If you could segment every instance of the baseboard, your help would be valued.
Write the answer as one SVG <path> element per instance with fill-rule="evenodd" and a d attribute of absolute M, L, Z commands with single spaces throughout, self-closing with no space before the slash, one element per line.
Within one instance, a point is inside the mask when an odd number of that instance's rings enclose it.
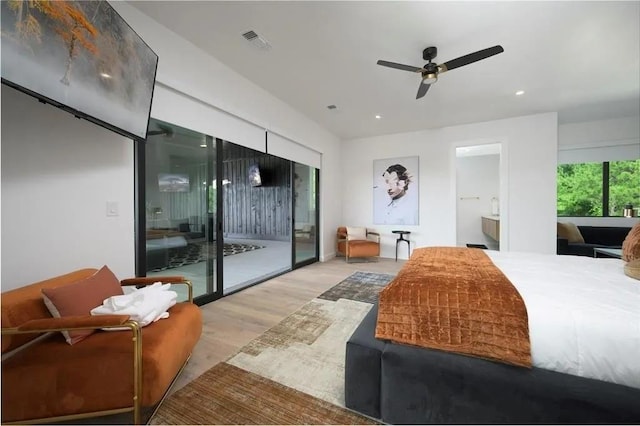
<path fill-rule="evenodd" d="M 321 255 L 319 259 L 321 263 L 322 262 L 325 262 L 330 260 L 336 257 L 336 253 L 334 252 L 330 253 Z"/>

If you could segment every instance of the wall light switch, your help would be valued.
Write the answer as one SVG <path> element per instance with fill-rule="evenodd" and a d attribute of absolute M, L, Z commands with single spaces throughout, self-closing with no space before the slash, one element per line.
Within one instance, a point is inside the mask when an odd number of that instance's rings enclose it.
<path fill-rule="evenodd" d="M 106 215 L 109 216 L 117 216 L 119 215 L 118 208 L 118 202 L 114 201 L 107 201 L 107 207 Z"/>

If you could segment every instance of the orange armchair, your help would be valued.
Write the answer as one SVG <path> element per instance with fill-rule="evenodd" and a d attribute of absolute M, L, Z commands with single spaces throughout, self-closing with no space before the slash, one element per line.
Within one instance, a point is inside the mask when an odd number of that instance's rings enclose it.
<path fill-rule="evenodd" d="M 340 227 L 337 230 L 337 247 L 336 251 L 338 255 L 344 255 L 347 263 L 349 263 L 350 258 L 359 258 L 376 257 L 376 262 L 380 252 L 380 236 L 378 232 L 371 231 L 366 228 Z"/>
<path fill-rule="evenodd" d="M 2 345 L 1 385 L 2 389 L 1 422 L 24 424 L 61 422 L 118 413 L 133 412 L 133 417 L 128 423 L 143 424 L 143 408 L 150 413 L 163 399 L 186 363 L 201 334 L 202 320 L 200 309 L 192 302 L 192 283 L 180 276 L 134 278 L 120 281 L 123 286 L 143 286 L 158 282 L 187 285 L 189 301 L 177 303 L 169 309 L 170 317 L 142 327 L 125 315 L 52 317 L 43 301 L 42 289 L 71 285 L 94 274 L 97 269 L 87 268 L 2 293 L 0 306 Z M 99 331 L 70 346 L 59 331 L 66 330 L 110 329 L 117 328 L 122 331 Z"/>

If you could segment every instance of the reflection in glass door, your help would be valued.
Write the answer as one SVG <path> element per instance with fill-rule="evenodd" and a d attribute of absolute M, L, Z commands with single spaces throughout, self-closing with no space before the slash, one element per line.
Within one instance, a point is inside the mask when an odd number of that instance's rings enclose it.
<path fill-rule="evenodd" d="M 294 223 L 294 233 L 293 262 L 295 266 L 302 266 L 317 261 L 319 248 L 317 233 L 318 214 L 317 207 L 318 181 L 318 170 L 303 164 L 294 163 L 293 184 L 294 193 L 293 195 L 294 203 L 293 207 Z"/>
<path fill-rule="evenodd" d="M 145 240 L 146 276 L 183 276 L 193 282 L 193 297 L 204 303 L 221 296 L 220 286 L 217 282 L 216 265 L 215 219 L 216 215 L 216 189 L 215 156 L 216 140 L 209 136 L 161 121 L 152 119 L 149 126 L 148 138 L 145 144 L 145 185 L 144 193 L 146 221 Z M 187 292 L 185 286 L 174 286 L 182 301 L 186 298 Z"/>
<path fill-rule="evenodd" d="M 291 222 L 291 168 L 290 161 L 226 141 L 218 141 L 222 149 L 221 155 L 223 161 L 218 170 L 218 176 L 221 182 L 222 203 L 218 205 L 222 213 L 222 221 L 219 225 L 222 231 L 223 247 L 217 247 L 223 251 L 223 294 L 226 295 L 263 281 L 271 277 L 291 270 Z"/>
<path fill-rule="evenodd" d="M 314 168 L 206 135 L 168 123 L 151 119 L 146 143 L 137 145 L 137 180 L 145 184 L 138 184 L 137 248 L 137 276 L 183 276 L 192 282 L 196 303 L 203 304 L 301 266 L 318 261 L 318 191 L 319 171 Z M 174 286 L 182 301 L 187 298 L 185 286 Z"/>

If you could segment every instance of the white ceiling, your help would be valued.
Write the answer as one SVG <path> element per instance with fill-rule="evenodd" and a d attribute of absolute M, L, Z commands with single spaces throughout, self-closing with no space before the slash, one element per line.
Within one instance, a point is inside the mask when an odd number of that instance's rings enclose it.
<path fill-rule="evenodd" d="M 582 2 L 479 2 L 304 1 L 284 2 L 262 1 L 131 1 L 135 7 L 199 47 L 343 139 L 412 131 L 558 110 L 561 123 L 627 116 L 640 116 L 640 2 Z M 422 50 L 430 45 L 438 48 L 437 64 L 498 44 L 504 47 L 505 53 L 442 74 L 424 98 L 415 100 L 420 78 L 419 74 L 382 67 L 375 63 L 379 59 L 417 66 L 423 66 Z M 254 30 L 271 44 L 270 50 L 260 50 L 241 36 L 247 30 Z M 523 97 L 513 95 L 518 90 L 525 90 Z M 336 104 L 337 110 L 326 109 L 331 104 Z"/>

